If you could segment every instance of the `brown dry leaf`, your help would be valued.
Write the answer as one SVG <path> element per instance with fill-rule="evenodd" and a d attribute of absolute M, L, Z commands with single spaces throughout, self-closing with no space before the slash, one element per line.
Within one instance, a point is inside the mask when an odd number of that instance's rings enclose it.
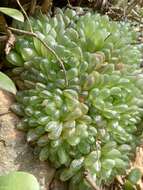
<path fill-rule="evenodd" d="M 41 9 L 43 13 L 47 13 L 50 9 L 52 6 L 52 2 L 54 1 L 50 0 L 44 0 L 42 4 Z"/>

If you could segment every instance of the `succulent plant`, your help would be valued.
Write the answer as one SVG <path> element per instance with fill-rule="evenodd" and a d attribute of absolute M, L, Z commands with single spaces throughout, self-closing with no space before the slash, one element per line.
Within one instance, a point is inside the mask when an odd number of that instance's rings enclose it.
<path fill-rule="evenodd" d="M 29 36 L 17 36 L 17 41 L 15 47 L 7 57 L 8 61 L 17 67 L 12 70 L 18 83 L 23 84 L 23 89 L 17 93 L 16 99 L 17 103 L 12 106 L 13 110 L 23 118 L 17 127 L 27 132 L 27 141 L 31 143 L 35 146 L 35 152 L 38 152 L 40 160 L 49 160 L 55 167 L 59 169 L 59 176 L 62 181 L 70 180 L 70 190 L 86 190 L 90 189 L 89 185 L 83 179 L 83 171 L 88 170 L 98 186 L 112 182 L 116 175 L 124 174 L 129 165 L 131 159 L 139 142 L 139 138 L 142 132 L 140 125 L 143 111 L 142 107 L 143 103 L 142 98 L 142 84 L 143 78 L 139 66 L 141 59 L 141 55 L 140 48 L 135 43 L 137 35 L 129 24 L 123 22 L 119 23 L 112 21 L 106 16 L 102 16 L 93 12 L 84 13 L 82 9 L 75 11 L 70 9 L 62 10 L 58 8 L 54 17 L 43 15 L 39 15 L 35 18 L 30 19 L 34 32 L 50 47 L 63 62 L 65 67 L 68 84 L 66 85 L 64 71 L 57 59 L 37 38 Z M 27 30 L 30 27 L 26 21 L 23 29 Z"/>

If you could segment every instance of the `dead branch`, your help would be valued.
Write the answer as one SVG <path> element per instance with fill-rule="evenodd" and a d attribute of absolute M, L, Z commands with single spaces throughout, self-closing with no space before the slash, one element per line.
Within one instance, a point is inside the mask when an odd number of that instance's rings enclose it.
<path fill-rule="evenodd" d="M 6 55 L 10 53 L 8 52 L 10 52 L 12 47 L 13 47 L 15 43 L 15 39 L 16 41 L 14 34 L 11 32 L 12 31 L 7 28 L 7 37 L 8 35 L 7 40 L 5 47 L 5 51 L 4 49 Z"/>
<path fill-rule="evenodd" d="M 93 189 L 94 190 L 101 190 L 96 184 L 94 180 L 92 178 L 91 173 L 90 175 L 89 171 L 85 171 L 84 174 L 84 178 L 87 182 Z"/>
<path fill-rule="evenodd" d="M 16 0 L 17 3 L 21 9 L 27 20 L 29 24 L 30 30 L 32 33 L 33 31 L 31 24 L 31 23 L 28 16 L 26 12 L 22 6 L 19 0 Z"/>

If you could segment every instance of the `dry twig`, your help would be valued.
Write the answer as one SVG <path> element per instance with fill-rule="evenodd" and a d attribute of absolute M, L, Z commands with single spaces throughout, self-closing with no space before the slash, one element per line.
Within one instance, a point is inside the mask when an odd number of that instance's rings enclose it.
<path fill-rule="evenodd" d="M 134 8 L 138 3 L 139 5 L 140 0 L 132 0 L 130 4 L 129 3 L 129 7 L 128 5 L 125 11 L 126 16 L 127 15 L 131 13 L 132 9 L 134 9 Z"/>
<path fill-rule="evenodd" d="M 84 173 L 84 177 L 87 182 L 93 189 L 94 190 L 101 190 L 96 184 L 94 180 L 93 181 L 92 177 L 88 171 L 85 171 Z"/>
<path fill-rule="evenodd" d="M 32 33 L 33 31 L 32 26 L 28 16 L 26 12 L 22 6 L 19 0 L 16 0 L 16 1 L 21 9 L 27 20 L 29 24 L 30 30 Z"/>
<path fill-rule="evenodd" d="M 11 51 L 11 49 L 14 45 L 15 41 L 15 37 L 11 31 L 10 29 L 9 31 L 8 27 L 6 31 L 7 31 L 7 41 L 5 47 L 5 53 L 6 55 L 10 53 L 9 52 Z"/>

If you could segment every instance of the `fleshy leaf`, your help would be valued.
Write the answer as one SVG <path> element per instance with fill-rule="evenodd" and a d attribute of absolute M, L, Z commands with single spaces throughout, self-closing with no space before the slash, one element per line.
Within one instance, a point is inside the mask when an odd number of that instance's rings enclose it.
<path fill-rule="evenodd" d="M 132 183 L 135 184 L 141 179 L 142 175 L 141 171 L 137 168 L 133 168 L 135 169 L 132 169 L 128 176 L 128 180 Z"/>

